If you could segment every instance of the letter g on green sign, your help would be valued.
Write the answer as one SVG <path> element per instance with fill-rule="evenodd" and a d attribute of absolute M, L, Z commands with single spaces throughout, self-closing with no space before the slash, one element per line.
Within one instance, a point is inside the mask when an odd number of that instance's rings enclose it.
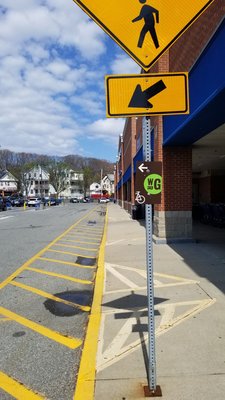
<path fill-rule="evenodd" d="M 144 181 L 144 188 L 148 194 L 155 195 L 161 193 L 162 189 L 162 176 L 161 176 L 157 174 L 151 174 L 147 176 Z"/>

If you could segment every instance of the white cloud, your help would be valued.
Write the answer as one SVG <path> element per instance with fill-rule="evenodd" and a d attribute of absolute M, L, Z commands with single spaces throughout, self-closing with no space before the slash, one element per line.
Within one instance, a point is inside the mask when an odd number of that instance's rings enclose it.
<path fill-rule="evenodd" d="M 33 40 L 36 41 L 44 41 L 49 40 L 63 46 L 73 46 L 80 51 L 83 57 L 87 59 L 98 57 L 105 52 L 105 35 L 101 29 L 93 22 L 89 20 L 85 13 L 72 1 L 45 0 L 46 7 L 41 0 L 33 1 L 8 1 L 1 0 L 0 6 L 7 7 L 8 12 L 1 15 L 0 34 L 0 49 L 7 54 L 11 51 L 21 50 L 21 46 L 27 41 Z M 13 50 L 14 43 L 16 45 Z"/>
<path fill-rule="evenodd" d="M 117 119 L 111 118 L 109 119 L 100 119 L 94 122 L 87 127 L 88 129 L 88 134 L 89 138 L 93 138 L 94 137 L 99 139 L 103 139 L 109 142 L 116 143 L 118 142 L 118 138 L 119 136 L 123 131 L 124 124 L 124 120 L 122 119 Z"/>
<path fill-rule="evenodd" d="M 111 70 L 113 74 L 139 74 L 140 72 L 140 67 L 133 59 L 126 55 L 122 54 L 117 54 L 117 55 L 114 61 L 111 66 Z"/>
<path fill-rule="evenodd" d="M 85 154 L 85 150 L 78 142 L 83 136 L 92 142 L 94 155 L 94 141 L 101 139 L 104 146 L 104 141 L 110 143 L 117 143 L 119 134 L 123 131 L 124 121 L 120 119 L 105 119 L 104 72 L 110 72 L 109 60 L 104 57 L 107 41 L 105 33 L 93 22 L 84 13 L 72 0 L 0 0 L 0 146 L 15 151 L 22 151 L 61 155 L 76 153 Z M 111 68 L 114 73 L 131 73 L 131 64 L 136 64 L 125 56 L 117 56 Z"/>

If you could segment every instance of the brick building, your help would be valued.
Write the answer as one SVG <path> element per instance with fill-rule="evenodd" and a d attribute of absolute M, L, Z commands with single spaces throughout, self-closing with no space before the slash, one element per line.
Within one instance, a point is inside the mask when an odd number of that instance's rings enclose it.
<path fill-rule="evenodd" d="M 154 205 L 154 231 L 155 239 L 162 241 L 178 239 L 185 240 L 192 238 L 192 211 L 193 203 L 225 202 L 225 22 L 224 18 L 225 10 L 225 4 L 223 0 L 215 0 L 209 8 L 205 11 L 158 61 L 149 72 L 189 72 L 190 110 L 190 114 L 177 116 L 154 116 L 150 117 L 152 130 L 152 160 L 163 162 L 163 188 L 161 205 Z M 119 203 L 132 214 L 135 204 L 135 185 L 136 161 L 143 161 L 142 132 L 142 118 L 126 118 L 124 129 L 119 139 L 117 162 L 115 170 L 115 193 Z"/>

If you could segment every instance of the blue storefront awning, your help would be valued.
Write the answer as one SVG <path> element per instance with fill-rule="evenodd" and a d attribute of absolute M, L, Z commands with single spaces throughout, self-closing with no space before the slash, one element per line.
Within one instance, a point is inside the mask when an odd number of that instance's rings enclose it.
<path fill-rule="evenodd" d="M 225 19 L 224 19 L 197 61 L 190 72 L 189 77 L 190 105 L 190 114 L 182 116 L 167 116 L 163 118 L 164 134 L 164 139 L 163 144 L 167 146 L 186 145 L 190 145 L 195 142 L 221 125 L 225 123 L 225 34 Z"/>

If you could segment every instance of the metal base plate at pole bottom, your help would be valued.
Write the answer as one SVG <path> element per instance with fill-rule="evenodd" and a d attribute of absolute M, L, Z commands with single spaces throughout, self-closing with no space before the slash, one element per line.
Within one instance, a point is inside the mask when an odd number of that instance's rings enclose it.
<path fill-rule="evenodd" d="M 150 390 L 149 386 L 145 385 L 144 387 L 143 385 L 144 395 L 146 397 L 162 397 L 162 393 L 161 388 L 159 385 L 156 385 L 156 389 L 154 390 Z"/>

